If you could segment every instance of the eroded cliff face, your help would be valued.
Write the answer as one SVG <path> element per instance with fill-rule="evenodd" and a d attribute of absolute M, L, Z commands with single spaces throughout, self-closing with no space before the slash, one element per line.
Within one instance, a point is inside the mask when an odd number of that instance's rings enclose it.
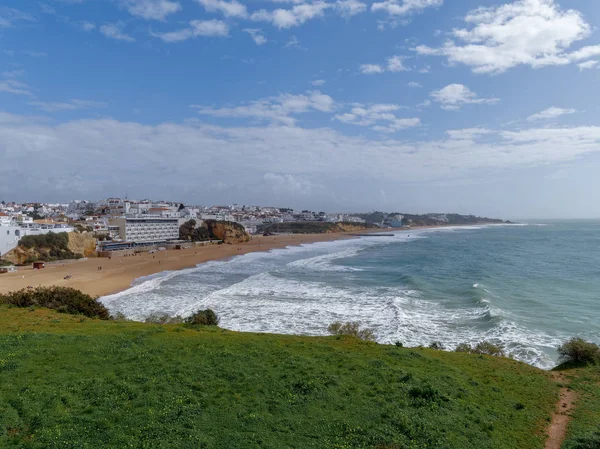
<path fill-rule="evenodd" d="M 211 237 L 216 239 L 221 240 L 225 243 L 241 243 L 249 241 L 251 238 L 249 234 L 245 231 L 244 227 L 237 223 L 224 221 L 206 220 L 204 225 L 208 228 L 209 233 Z"/>
<path fill-rule="evenodd" d="M 38 247 L 26 248 L 18 246 L 3 256 L 3 259 L 8 260 L 16 265 L 24 265 L 27 261 L 40 260 L 53 260 L 57 258 L 51 254 L 48 247 Z M 68 249 L 73 253 L 85 257 L 94 257 L 96 254 L 96 239 L 91 233 L 80 233 L 72 232 L 68 234 Z M 70 254 L 70 257 L 64 257 L 65 259 L 72 258 L 73 254 Z"/>
<path fill-rule="evenodd" d="M 331 230 L 326 232 L 334 233 L 339 232 L 354 232 L 363 231 L 370 228 L 364 224 L 356 223 L 358 224 L 349 223 L 337 222 Z"/>
<path fill-rule="evenodd" d="M 79 254 L 85 257 L 92 257 L 96 256 L 96 249 L 97 241 L 95 237 L 91 234 L 86 232 L 80 233 L 72 232 L 68 234 L 69 237 L 68 248 L 76 254 Z"/>

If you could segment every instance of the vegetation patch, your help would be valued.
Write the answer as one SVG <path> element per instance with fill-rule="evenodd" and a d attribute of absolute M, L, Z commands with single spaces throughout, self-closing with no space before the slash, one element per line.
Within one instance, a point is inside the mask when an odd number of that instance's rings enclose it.
<path fill-rule="evenodd" d="M 78 315 L 105 320 L 110 318 L 109 311 L 93 297 L 73 288 L 52 286 L 54 287 L 39 287 L 32 289 L 25 289 L 5 294 L 0 294 L 0 304 L 4 304 L 23 308 L 34 307 L 44 307 L 50 309 L 56 310 L 57 312 Z"/>
<path fill-rule="evenodd" d="M 311 337 L 230 332 L 211 325 L 191 328 L 185 324 L 160 325 L 126 321 L 88 319 L 47 310 L 0 306 L 0 447 L 36 448 L 103 448 L 126 447 L 146 448 L 327 449 L 431 449 L 534 449 L 543 447 L 544 432 L 555 403 L 557 388 L 546 372 L 509 359 L 448 352 L 424 348 L 403 348 L 392 345 L 367 344 L 355 338 Z"/>
<path fill-rule="evenodd" d="M 589 342 L 577 337 L 575 337 L 561 345 L 558 349 L 559 355 L 560 353 L 561 362 L 571 366 L 594 364 L 600 364 L 600 348 L 596 343 Z"/>
<path fill-rule="evenodd" d="M 49 261 L 71 259 L 78 259 L 84 256 L 74 253 L 69 247 L 69 238 L 67 232 L 55 233 L 51 233 L 39 235 L 27 235 L 22 237 L 19 241 L 18 246 L 29 251 L 28 257 L 25 263 L 30 263 L 36 261 Z"/>

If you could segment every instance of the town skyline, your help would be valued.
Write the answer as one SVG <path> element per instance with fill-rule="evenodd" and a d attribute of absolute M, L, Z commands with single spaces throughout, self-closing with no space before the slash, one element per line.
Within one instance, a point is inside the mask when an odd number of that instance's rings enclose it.
<path fill-rule="evenodd" d="M 237 0 L 94 0 L 29 2 L 6 0 L 0 10 L 0 197 L 54 201 L 115 196 L 180 198 L 182 202 L 268 204 L 287 204 L 299 209 L 453 211 L 511 218 L 598 218 L 600 211 L 595 192 L 600 188 L 600 108 L 596 96 L 600 59 L 599 2 L 555 0 L 310 0 L 245 2 Z"/>

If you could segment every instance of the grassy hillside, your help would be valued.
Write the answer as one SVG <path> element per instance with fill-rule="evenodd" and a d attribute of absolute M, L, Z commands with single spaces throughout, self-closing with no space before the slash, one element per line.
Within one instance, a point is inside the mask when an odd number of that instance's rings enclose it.
<path fill-rule="evenodd" d="M 330 449 L 361 448 L 395 449 L 400 448 L 542 448 L 545 428 L 556 399 L 557 388 L 546 373 L 512 360 L 431 350 L 403 348 L 362 342 L 348 337 L 326 337 L 318 338 L 240 333 L 215 328 L 191 329 L 181 325 L 152 325 L 130 322 L 102 321 L 40 309 L 22 309 L 0 306 L 0 447 L 37 448 L 308 448 Z"/>
<path fill-rule="evenodd" d="M 600 448 L 600 366 L 589 366 L 591 367 L 573 369 L 564 371 L 567 379 L 569 382 L 569 387 L 577 393 L 576 407 L 573 414 L 573 418 L 569 426 L 566 440 L 563 446 L 564 449 L 595 449 Z"/>

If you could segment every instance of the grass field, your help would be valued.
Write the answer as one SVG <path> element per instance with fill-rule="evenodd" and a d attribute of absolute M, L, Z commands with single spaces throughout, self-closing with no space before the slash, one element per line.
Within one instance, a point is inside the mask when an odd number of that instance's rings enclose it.
<path fill-rule="evenodd" d="M 513 449 L 544 448 L 545 429 L 557 397 L 557 388 L 547 373 L 510 359 L 365 343 L 349 337 L 303 337 L 230 332 L 217 328 L 190 329 L 182 325 L 152 325 L 139 323 L 95 320 L 39 309 L 22 309 L 0 306 L 0 447 L 29 448 L 308 448 L 331 449 L 364 448 L 390 449 L 409 448 L 502 448 Z"/>
<path fill-rule="evenodd" d="M 587 368 L 579 368 L 565 371 L 566 376 L 569 381 L 570 388 L 576 392 L 578 396 L 575 409 L 572 420 L 568 429 L 567 438 L 563 446 L 564 449 L 596 449 L 600 448 L 600 366 L 592 366 Z"/>

